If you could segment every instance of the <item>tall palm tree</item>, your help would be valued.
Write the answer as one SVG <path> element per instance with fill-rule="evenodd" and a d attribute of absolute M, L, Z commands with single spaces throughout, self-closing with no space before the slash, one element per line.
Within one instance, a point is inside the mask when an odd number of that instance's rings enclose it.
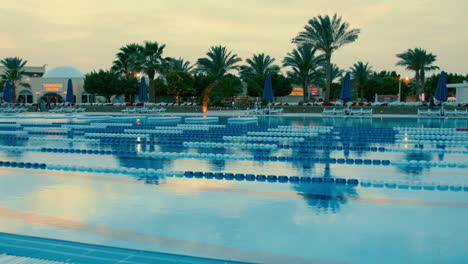
<path fill-rule="evenodd" d="M 11 86 L 13 97 L 13 103 L 17 102 L 16 101 L 16 90 L 17 86 L 31 87 L 26 83 L 21 82 L 22 78 L 25 74 L 24 68 L 27 63 L 27 60 L 24 60 L 18 57 L 9 57 L 1 60 L 0 62 L 5 68 L 4 72 L 1 77 L 6 80 L 11 80 Z"/>
<path fill-rule="evenodd" d="M 395 55 L 401 60 L 395 65 L 400 66 L 404 66 L 406 70 L 411 70 L 415 71 L 415 78 L 417 86 L 421 89 L 421 93 L 425 94 L 425 71 L 435 70 L 440 68 L 438 66 L 432 65 L 436 60 L 436 55 L 429 53 L 425 50 L 421 48 L 417 48 L 413 49 L 409 49 L 402 53 Z"/>
<path fill-rule="evenodd" d="M 142 47 L 141 45 L 134 43 L 128 44 L 120 48 L 120 52 L 116 54 L 116 60 L 114 60 L 112 65 L 111 70 L 127 77 L 131 77 L 134 75 L 138 68 L 136 59 L 139 52 L 141 51 Z"/>
<path fill-rule="evenodd" d="M 316 82 L 320 77 L 320 73 L 319 68 L 322 64 L 324 59 L 324 55 L 315 56 L 316 49 L 312 45 L 308 44 L 304 44 L 299 46 L 289 53 L 287 55 L 283 60 L 283 66 L 285 67 L 289 66 L 293 69 L 287 73 L 292 82 L 301 84 L 303 88 L 303 100 L 307 101 L 308 97 L 308 93 L 307 91 L 308 87 L 311 82 Z"/>
<path fill-rule="evenodd" d="M 208 56 L 205 58 L 199 58 L 197 61 L 197 66 L 196 71 L 204 74 L 214 79 L 214 81 L 205 89 L 204 94 L 202 99 L 203 107 L 203 112 L 206 112 L 209 98 L 209 94 L 211 93 L 212 89 L 216 87 L 227 73 L 232 70 L 238 70 L 239 66 L 235 64 L 243 60 L 236 55 L 238 54 L 232 54 L 232 52 L 227 50 L 224 46 L 219 45 L 217 46 L 212 46 L 206 54 Z"/>
<path fill-rule="evenodd" d="M 273 73 L 278 73 L 280 70 L 280 66 L 274 65 L 275 59 L 263 53 L 257 54 L 253 54 L 253 58 L 246 59 L 246 63 L 249 65 L 240 66 L 240 73 L 243 79 L 258 75 L 265 76 L 268 72 Z"/>
<path fill-rule="evenodd" d="M 324 16 L 319 15 L 308 21 L 308 24 L 304 27 L 304 31 L 299 33 L 291 42 L 301 44 L 307 43 L 311 44 L 315 48 L 324 52 L 326 64 L 325 65 L 326 83 L 324 100 L 328 101 L 329 99 L 331 83 L 331 61 L 332 53 L 343 45 L 354 42 L 358 37 L 360 30 L 358 29 L 349 29 L 349 23 L 341 20 L 343 19 L 335 14 L 331 19 L 328 15 Z"/>
<path fill-rule="evenodd" d="M 368 62 L 366 63 L 365 63 L 361 61 L 356 62 L 358 63 L 353 64 L 353 65 L 350 70 L 351 70 L 351 76 L 358 89 L 360 93 L 360 98 L 364 98 L 364 88 L 369 78 L 372 73 L 372 66 L 370 66 Z"/>
<path fill-rule="evenodd" d="M 144 73 L 148 76 L 149 82 L 148 86 L 149 90 L 149 102 L 155 102 L 155 92 L 154 85 L 155 77 L 156 73 L 162 73 L 164 65 L 167 61 L 162 56 L 166 44 L 159 44 L 157 41 L 153 42 L 145 41 L 144 45 L 140 47 L 135 55 L 135 59 L 136 65 L 135 69 Z"/>

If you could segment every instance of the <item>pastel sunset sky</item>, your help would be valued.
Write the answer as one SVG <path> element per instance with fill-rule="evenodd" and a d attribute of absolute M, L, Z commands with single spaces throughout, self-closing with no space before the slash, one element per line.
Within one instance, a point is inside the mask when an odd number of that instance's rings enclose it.
<path fill-rule="evenodd" d="M 311 18 L 320 14 L 339 14 L 354 27 L 362 30 L 357 42 L 345 46 L 334 54 L 332 60 L 342 68 L 347 69 L 358 60 L 369 62 L 375 70 L 396 70 L 405 75 L 413 75 L 394 65 L 397 61 L 395 55 L 410 48 L 421 47 L 437 55 L 436 65 L 447 71 L 464 74 L 468 74 L 468 20 L 466 16 L 468 1 L 464 0 L 327 0 L 252 0 L 200 0 L 196 1 L 178 0 L 147 0 L 131 1 L 109 0 L 20 0 L 10 1 L 2 0 L 0 6 L 0 58 L 18 56 L 29 61 L 28 65 L 35 66 L 46 64 L 48 69 L 62 65 L 73 65 L 85 73 L 95 69 L 108 69 L 120 47 L 131 42 L 142 43 L 145 39 L 167 44 L 164 56 L 181 57 L 192 62 L 204 56 L 210 46 L 219 44 L 224 45 L 244 59 L 255 53 L 264 52 L 276 58 L 278 63 L 295 46 L 290 42 Z"/>

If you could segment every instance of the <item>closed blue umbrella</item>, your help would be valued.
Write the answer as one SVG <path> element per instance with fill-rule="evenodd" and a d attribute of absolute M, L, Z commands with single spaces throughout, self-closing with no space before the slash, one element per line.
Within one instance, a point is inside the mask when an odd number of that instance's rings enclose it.
<path fill-rule="evenodd" d="M 138 99 L 140 102 L 144 102 L 148 101 L 147 88 L 145 77 L 142 77 L 140 82 L 138 94 Z"/>
<path fill-rule="evenodd" d="M 268 102 L 272 102 L 274 98 L 272 84 L 271 76 L 268 72 L 266 78 L 264 85 L 263 95 L 262 98 L 263 100 Z"/>
<path fill-rule="evenodd" d="M 435 98 L 439 101 L 442 102 L 446 102 L 448 99 L 448 93 L 446 79 L 446 73 L 443 71 L 442 71 L 439 78 L 435 94 Z"/>
<path fill-rule="evenodd" d="M 72 80 L 70 79 L 68 80 L 67 89 L 66 102 L 71 103 L 73 103 L 74 99 L 73 89 Z"/>
<path fill-rule="evenodd" d="M 10 80 L 7 80 L 5 84 L 3 93 L 3 97 L 2 97 L 5 102 L 11 103 L 13 98 L 12 93 L 11 84 Z"/>
<path fill-rule="evenodd" d="M 350 74 L 351 73 L 347 72 L 343 80 L 342 88 L 340 94 L 340 99 L 344 101 L 345 103 L 352 100 L 351 87 L 351 81 Z"/>

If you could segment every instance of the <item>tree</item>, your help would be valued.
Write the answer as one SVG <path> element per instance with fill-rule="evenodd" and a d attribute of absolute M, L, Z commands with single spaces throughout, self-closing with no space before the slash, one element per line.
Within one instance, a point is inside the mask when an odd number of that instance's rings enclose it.
<path fill-rule="evenodd" d="M 128 78 L 133 77 L 138 70 L 137 55 L 140 51 L 142 47 L 135 43 L 127 44 L 127 45 L 120 48 L 120 52 L 115 55 L 117 59 L 113 61 L 113 66 L 112 64 L 111 70 L 127 77 Z"/>
<path fill-rule="evenodd" d="M 292 86 L 290 80 L 282 74 L 277 73 L 271 75 L 272 79 L 272 81 L 273 93 L 275 97 L 280 97 L 289 95 L 292 91 Z"/>
<path fill-rule="evenodd" d="M 287 67 L 288 66 L 292 68 L 292 71 L 288 71 L 287 75 L 293 83 L 301 84 L 304 90 L 303 97 L 304 95 L 304 101 L 307 101 L 308 97 L 307 89 L 310 83 L 318 81 L 320 77 L 320 74 L 318 70 L 322 63 L 324 58 L 323 55 L 315 56 L 316 49 L 314 49 L 312 45 L 308 44 L 304 44 L 297 47 L 291 52 L 283 59 L 283 66 Z"/>
<path fill-rule="evenodd" d="M 287 96 L 287 95 L 291 94 L 292 90 L 292 86 L 290 80 L 278 72 L 271 74 L 273 93 L 275 97 Z M 266 76 L 266 74 L 258 74 L 245 80 L 247 85 L 247 95 L 255 97 L 262 97 L 263 92 L 263 88 Z"/>
<path fill-rule="evenodd" d="M 440 73 L 436 74 L 434 74 L 427 79 L 425 83 L 427 92 L 435 93 L 438 81 L 440 77 Z M 464 81 L 468 81 L 468 75 L 464 76 L 460 74 L 454 73 L 447 73 L 446 75 L 446 79 L 447 83 L 461 83 Z"/>
<path fill-rule="evenodd" d="M 24 60 L 18 57 L 9 57 L 1 60 L 0 62 L 5 68 L 5 70 L 1 77 L 6 80 L 10 80 L 13 98 L 13 103 L 17 102 L 16 101 L 16 87 L 21 86 L 29 88 L 30 86 L 29 84 L 21 82 L 23 77 L 25 74 L 24 67 L 27 63 L 27 60 Z"/>
<path fill-rule="evenodd" d="M 396 94 L 398 93 L 398 86 L 399 78 L 398 74 L 394 71 L 388 72 L 390 71 L 381 71 L 379 72 L 374 72 L 370 75 L 369 79 L 365 84 L 363 88 L 364 96 L 368 101 L 372 100 L 375 94 L 387 95 Z M 404 83 L 402 85 L 402 97 L 406 96 L 408 92 L 408 85 Z"/>
<path fill-rule="evenodd" d="M 432 65 L 435 61 L 437 56 L 431 53 L 427 53 L 427 51 L 421 48 L 416 48 L 414 49 L 409 49 L 402 53 L 395 55 L 401 60 L 395 65 L 405 67 L 405 69 L 415 71 L 415 77 L 416 85 L 421 89 L 421 93 L 425 94 L 425 71 L 435 70 L 440 68 L 438 66 Z"/>
<path fill-rule="evenodd" d="M 364 63 L 361 61 L 356 62 L 351 68 L 351 76 L 353 81 L 356 86 L 357 90 L 358 88 L 360 98 L 364 98 L 364 88 L 369 79 L 371 74 L 372 74 L 372 66 L 370 66 L 368 62 Z"/>
<path fill-rule="evenodd" d="M 266 75 L 268 72 L 272 74 L 280 71 L 280 67 L 272 64 L 276 61 L 268 55 L 263 54 L 265 53 L 261 53 L 259 54 L 254 54 L 252 58 L 246 59 L 246 63 L 249 65 L 240 66 L 240 74 L 244 80 L 245 79 L 257 75 Z"/>
<path fill-rule="evenodd" d="M 167 58 L 166 59 L 167 63 L 165 69 L 167 71 L 176 70 L 178 71 L 190 73 L 192 71 L 193 67 L 194 66 L 189 64 L 191 63 L 188 61 L 186 61 L 182 58 L 177 59 L 169 57 Z"/>
<path fill-rule="evenodd" d="M 211 99 L 213 105 L 219 105 L 219 106 L 223 105 L 226 101 L 225 99 L 229 97 L 233 97 L 241 93 L 242 91 L 242 84 L 240 78 L 232 74 L 226 74 L 216 87 L 215 87 L 210 95 L 210 101 Z"/>
<path fill-rule="evenodd" d="M 146 41 L 143 46 L 140 46 L 135 54 L 135 61 L 136 65 L 135 69 L 144 73 L 148 76 L 149 82 L 148 86 L 149 88 L 149 102 L 155 102 L 155 95 L 154 82 L 156 73 L 161 73 L 163 70 L 163 65 L 167 62 L 162 56 L 165 47 L 165 43 L 160 45 L 157 41 L 153 42 Z"/>
<path fill-rule="evenodd" d="M 197 60 L 197 72 L 202 73 L 208 76 L 214 81 L 205 88 L 202 101 L 203 105 L 203 111 L 207 111 L 207 106 L 209 99 L 209 95 L 213 89 L 218 85 L 229 71 L 234 70 L 238 70 L 239 66 L 235 65 L 242 60 L 237 55 L 227 51 L 226 47 L 220 46 L 212 46 L 206 54 L 208 58 L 201 58 Z"/>
<path fill-rule="evenodd" d="M 330 87 L 332 82 L 331 77 L 331 58 L 334 51 L 346 44 L 354 42 L 358 37 L 360 30 L 358 29 L 349 29 L 349 23 L 341 20 L 343 19 L 335 14 L 331 19 L 328 15 L 315 17 L 309 21 L 308 24 L 304 27 L 304 31 L 299 33 L 298 36 L 293 39 L 292 43 L 305 44 L 309 44 L 316 49 L 324 52 L 325 58 L 325 70 L 326 80 L 325 95 L 324 97 L 325 101 L 329 101 Z"/>
<path fill-rule="evenodd" d="M 108 71 L 100 70 L 97 72 L 93 71 L 85 75 L 84 85 L 84 89 L 87 93 L 92 94 L 96 94 L 105 97 L 108 102 L 109 102 L 112 95 L 135 94 L 138 89 L 138 83 L 137 79 L 133 78 L 128 78 L 112 71 Z"/>
<path fill-rule="evenodd" d="M 200 97 L 202 96 L 204 91 L 210 84 L 214 82 L 214 78 L 213 78 L 202 73 L 199 73 L 194 75 L 194 84 L 193 84 L 195 91 L 195 96 Z"/>
<path fill-rule="evenodd" d="M 194 77 L 190 74 L 184 71 L 176 70 L 172 70 L 164 74 L 167 82 L 167 90 L 168 94 L 176 96 L 176 101 L 179 102 L 181 96 L 185 97 L 194 95 L 195 91 L 193 86 L 194 82 Z"/>

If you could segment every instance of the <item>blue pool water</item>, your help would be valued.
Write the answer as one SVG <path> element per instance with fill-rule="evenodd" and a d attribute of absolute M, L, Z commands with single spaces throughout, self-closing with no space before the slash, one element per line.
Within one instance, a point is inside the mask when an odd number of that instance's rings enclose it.
<path fill-rule="evenodd" d="M 301 116 L 260 117 L 256 120 L 240 120 L 236 117 L 223 116 L 202 120 L 197 117 L 90 115 L 41 117 L 29 116 L 0 116 L 0 232 L 4 232 L 119 247 L 256 263 L 468 263 L 468 249 L 468 132 L 456 128 L 468 128 L 468 119 L 319 117 Z"/>

